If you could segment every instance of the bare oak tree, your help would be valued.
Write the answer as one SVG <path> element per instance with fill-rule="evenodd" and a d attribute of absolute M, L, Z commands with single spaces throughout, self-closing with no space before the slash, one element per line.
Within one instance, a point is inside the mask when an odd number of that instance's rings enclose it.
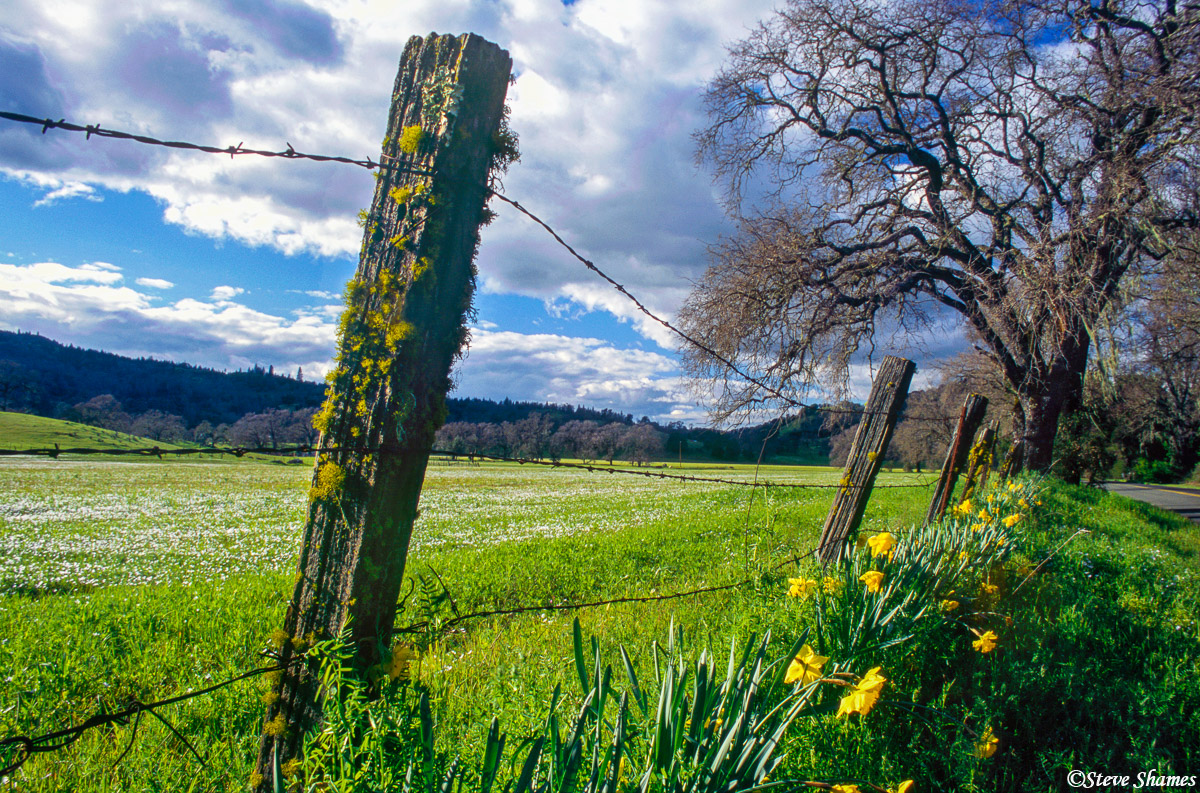
<path fill-rule="evenodd" d="M 738 45 L 705 94 L 712 125 L 698 134 L 700 156 L 727 185 L 733 209 L 769 182 L 767 208 L 742 216 L 739 232 L 714 248 L 714 262 L 680 315 L 688 332 L 774 387 L 797 389 L 831 373 L 845 378 L 849 364 L 881 327 L 911 331 L 958 315 L 977 336 L 1019 399 L 1018 426 L 1028 467 L 1048 467 L 1059 417 L 1079 402 L 1089 352 L 1091 324 L 1107 306 L 1125 275 L 1167 255 L 1172 231 L 1197 225 L 1192 203 L 1198 159 L 1197 98 L 1200 94 L 1200 7 L 1192 3 L 1109 0 L 915 0 L 898 4 L 865 0 L 793 0 Z M 684 354 L 691 375 L 724 385 L 715 410 L 718 419 L 774 398 L 759 385 L 740 382 L 713 356 L 694 349 Z"/>

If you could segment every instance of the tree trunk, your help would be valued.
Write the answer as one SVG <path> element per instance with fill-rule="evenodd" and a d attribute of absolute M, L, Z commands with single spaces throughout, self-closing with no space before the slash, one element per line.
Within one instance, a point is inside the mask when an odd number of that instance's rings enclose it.
<path fill-rule="evenodd" d="M 1077 317 L 1070 320 L 1070 328 L 1056 351 L 1045 375 L 1040 377 L 1030 377 L 1028 382 L 1018 387 L 1018 396 L 1024 419 L 1023 433 L 1017 438 L 1023 441 L 1023 467 L 1033 471 L 1048 472 L 1053 461 L 1054 443 L 1060 418 L 1079 409 L 1082 404 L 1084 377 L 1086 372 L 1090 340 L 1082 319 Z"/>
<path fill-rule="evenodd" d="M 313 422 L 321 431 L 299 570 L 282 632 L 278 632 L 280 662 L 288 664 L 270 695 L 253 788 L 270 791 L 276 764 L 287 778 L 301 749 L 304 734 L 320 723 L 322 706 L 315 671 L 299 660 L 311 643 L 347 633 L 355 651 L 355 667 L 371 681 L 380 675 L 391 654 L 389 644 L 420 492 L 436 431 L 444 423 L 450 368 L 465 339 L 474 282 L 473 260 L 487 196 L 487 175 L 496 153 L 512 60 L 499 47 L 470 34 L 458 37 L 434 35 L 410 38 L 401 60 L 381 161 L 397 166 L 379 173 L 357 273 L 346 289 L 346 308 L 340 324 L 337 361 L 323 407 Z"/>

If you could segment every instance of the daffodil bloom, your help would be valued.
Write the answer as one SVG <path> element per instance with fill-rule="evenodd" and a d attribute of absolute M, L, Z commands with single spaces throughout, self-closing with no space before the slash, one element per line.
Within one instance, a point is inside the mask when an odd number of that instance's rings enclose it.
<path fill-rule="evenodd" d="M 989 506 L 994 504 L 994 494 L 988 494 L 987 498 L 987 502 Z"/>
<path fill-rule="evenodd" d="M 869 592 L 876 593 L 880 591 L 880 587 L 884 577 L 883 573 L 879 571 L 869 571 L 860 576 L 859 580 L 865 584 Z"/>
<path fill-rule="evenodd" d="M 802 597 L 807 595 L 814 590 L 818 586 L 818 582 L 814 579 L 802 578 L 789 578 L 789 585 L 788 595 L 792 597 Z"/>
<path fill-rule="evenodd" d="M 980 531 L 985 528 L 985 524 L 979 523 L 972 525 L 971 529 L 976 532 Z"/>
<path fill-rule="evenodd" d="M 854 784 L 835 784 L 831 789 L 832 793 L 861 793 L 860 788 Z"/>
<path fill-rule="evenodd" d="M 841 590 L 842 584 L 842 580 L 827 576 L 823 580 L 823 589 L 828 594 L 836 594 Z"/>
<path fill-rule="evenodd" d="M 987 521 L 991 521 L 991 516 L 986 508 L 981 508 L 978 514 L 980 519 Z"/>
<path fill-rule="evenodd" d="M 980 740 L 976 745 L 974 751 L 974 756 L 981 759 L 989 758 L 995 754 L 998 748 L 999 740 L 994 734 L 992 728 L 988 727 L 982 735 Z"/>
<path fill-rule="evenodd" d="M 1019 513 L 1014 514 L 1006 517 L 1003 521 L 1006 527 L 1010 528 L 1022 519 L 1022 515 Z"/>
<path fill-rule="evenodd" d="M 994 631 L 988 630 L 972 642 L 972 646 L 981 653 L 988 653 L 995 649 L 996 645 L 997 636 Z"/>
<path fill-rule="evenodd" d="M 962 513 L 968 515 L 973 512 L 973 507 L 971 501 L 968 499 L 958 505 L 957 510 Z"/>
<path fill-rule="evenodd" d="M 784 684 L 791 684 L 798 681 L 803 685 L 807 685 L 821 678 L 821 667 L 827 662 L 828 658 L 815 654 L 810 645 L 805 644 L 792 661 L 786 673 Z"/>
<path fill-rule="evenodd" d="M 1015 483 L 1013 482 L 1009 482 L 1007 488 L 1009 492 L 1015 492 L 1017 488 Z"/>
<path fill-rule="evenodd" d="M 987 582 L 983 582 L 980 587 L 981 591 L 984 595 L 994 595 L 998 591 L 999 587 L 996 585 Z"/>
<path fill-rule="evenodd" d="M 911 793 L 915 785 L 914 781 L 910 779 L 902 782 L 895 789 L 889 788 L 887 793 Z"/>
<path fill-rule="evenodd" d="M 407 680 L 410 676 L 410 665 L 412 660 L 416 658 L 416 652 L 412 647 L 399 643 L 393 647 L 391 662 L 385 667 L 390 681 L 394 681 L 399 678 Z"/>
<path fill-rule="evenodd" d="M 883 686 L 887 681 L 881 674 L 881 667 L 874 667 L 860 680 L 848 694 L 841 699 L 837 716 L 847 715 L 851 713 L 867 714 L 877 701 Z"/>
<path fill-rule="evenodd" d="M 1020 506 L 1027 509 L 1029 506 L 1028 502 L 1023 498 L 1021 498 L 1018 502 L 1019 506 Z"/>
<path fill-rule="evenodd" d="M 890 532 L 883 532 L 868 539 L 867 542 L 871 550 L 873 556 L 886 556 L 890 560 L 892 556 L 894 547 L 896 543 L 895 537 Z"/>
<path fill-rule="evenodd" d="M 944 612 L 948 612 L 957 609 L 959 605 L 959 601 L 951 599 L 944 599 L 941 603 L 941 610 Z"/>
<path fill-rule="evenodd" d="M 968 557 L 968 553 L 964 550 L 959 552 L 958 557 L 960 561 L 965 561 Z"/>

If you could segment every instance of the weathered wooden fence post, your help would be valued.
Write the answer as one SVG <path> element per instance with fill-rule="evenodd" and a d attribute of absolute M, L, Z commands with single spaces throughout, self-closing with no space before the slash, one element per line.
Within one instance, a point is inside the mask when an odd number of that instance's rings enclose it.
<path fill-rule="evenodd" d="M 966 461 L 971 447 L 971 441 L 984 417 L 988 403 L 987 398 L 976 394 L 969 394 L 964 401 L 959 420 L 947 453 L 926 517 L 926 524 L 933 522 L 942 516 L 947 506 L 962 467 Z"/>
<path fill-rule="evenodd" d="M 916 367 L 912 361 L 893 356 L 886 356 L 878 370 L 863 416 L 851 448 L 840 484 L 825 523 L 818 547 L 818 555 L 823 564 L 838 559 L 847 541 L 857 529 L 885 454 Z"/>
<path fill-rule="evenodd" d="M 1000 470 L 1000 475 L 1003 480 L 1006 480 L 1020 472 L 1023 455 L 1023 441 L 1019 438 L 1014 440 Z"/>
<path fill-rule="evenodd" d="M 321 722 L 318 682 L 303 662 L 293 663 L 312 642 L 348 631 L 360 672 L 370 678 L 390 656 L 390 638 L 420 491 L 435 433 L 444 421 L 450 369 L 463 344 L 474 285 L 474 258 L 484 217 L 489 169 L 516 150 L 502 122 L 512 60 L 503 49 L 474 35 L 431 35 L 408 40 L 397 74 L 381 161 L 391 167 L 380 169 L 355 277 L 347 284 L 336 367 L 329 379 L 325 404 L 314 421 L 321 433 L 299 566 L 279 645 L 280 661 L 288 665 L 267 696 L 266 720 L 252 787 L 270 791 L 276 766 L 289 778 L 305 732 Z"/>
<path fill-rule="evenodd" d="M 974 495 L 981 476 L 986 477 L 986 468 L 990 466 L 996 434 L 997 426 L 995 421 L 983 430 L 979 439 L 971 449 L 968 462 L 968 470 L 960 501 L 965 501 Z"/>

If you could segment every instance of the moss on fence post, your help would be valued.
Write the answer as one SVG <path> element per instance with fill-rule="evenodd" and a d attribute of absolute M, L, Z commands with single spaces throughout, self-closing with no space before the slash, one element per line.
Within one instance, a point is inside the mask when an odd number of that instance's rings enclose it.
<path fill-rule="evenodd" d="M 345 290 L 346 306 L 339 325 L 337 364 L 329 376 L 325 403 L 313 421 L 321 433 L 298 572 L 284 626 L 279 658 L 288 665 L 269 695 L 253 788 L 270 791 L 272 774 L 299 755 L 304 734 L 321 721 L 316 679 L 300 658 L 312 641 L 331 637 L 347 626 L 360 673 L 367 676 L 390 655 L 390 638 L 420 491 L 435 433 L 444 421 L 450 369 L 465 342 L 474 284 L 474 258 L 486 212 L 488 170 L 510 156 L 495 141 L 512 139 L 504 129 L 504 99 L 512 66 L 507 52 L 475 35 L 432 35 L 409 39 L 400 63 L 381 161 L 395 167 L 379 171 L 371 210 L 365 218 L 359 268 Z"/>

